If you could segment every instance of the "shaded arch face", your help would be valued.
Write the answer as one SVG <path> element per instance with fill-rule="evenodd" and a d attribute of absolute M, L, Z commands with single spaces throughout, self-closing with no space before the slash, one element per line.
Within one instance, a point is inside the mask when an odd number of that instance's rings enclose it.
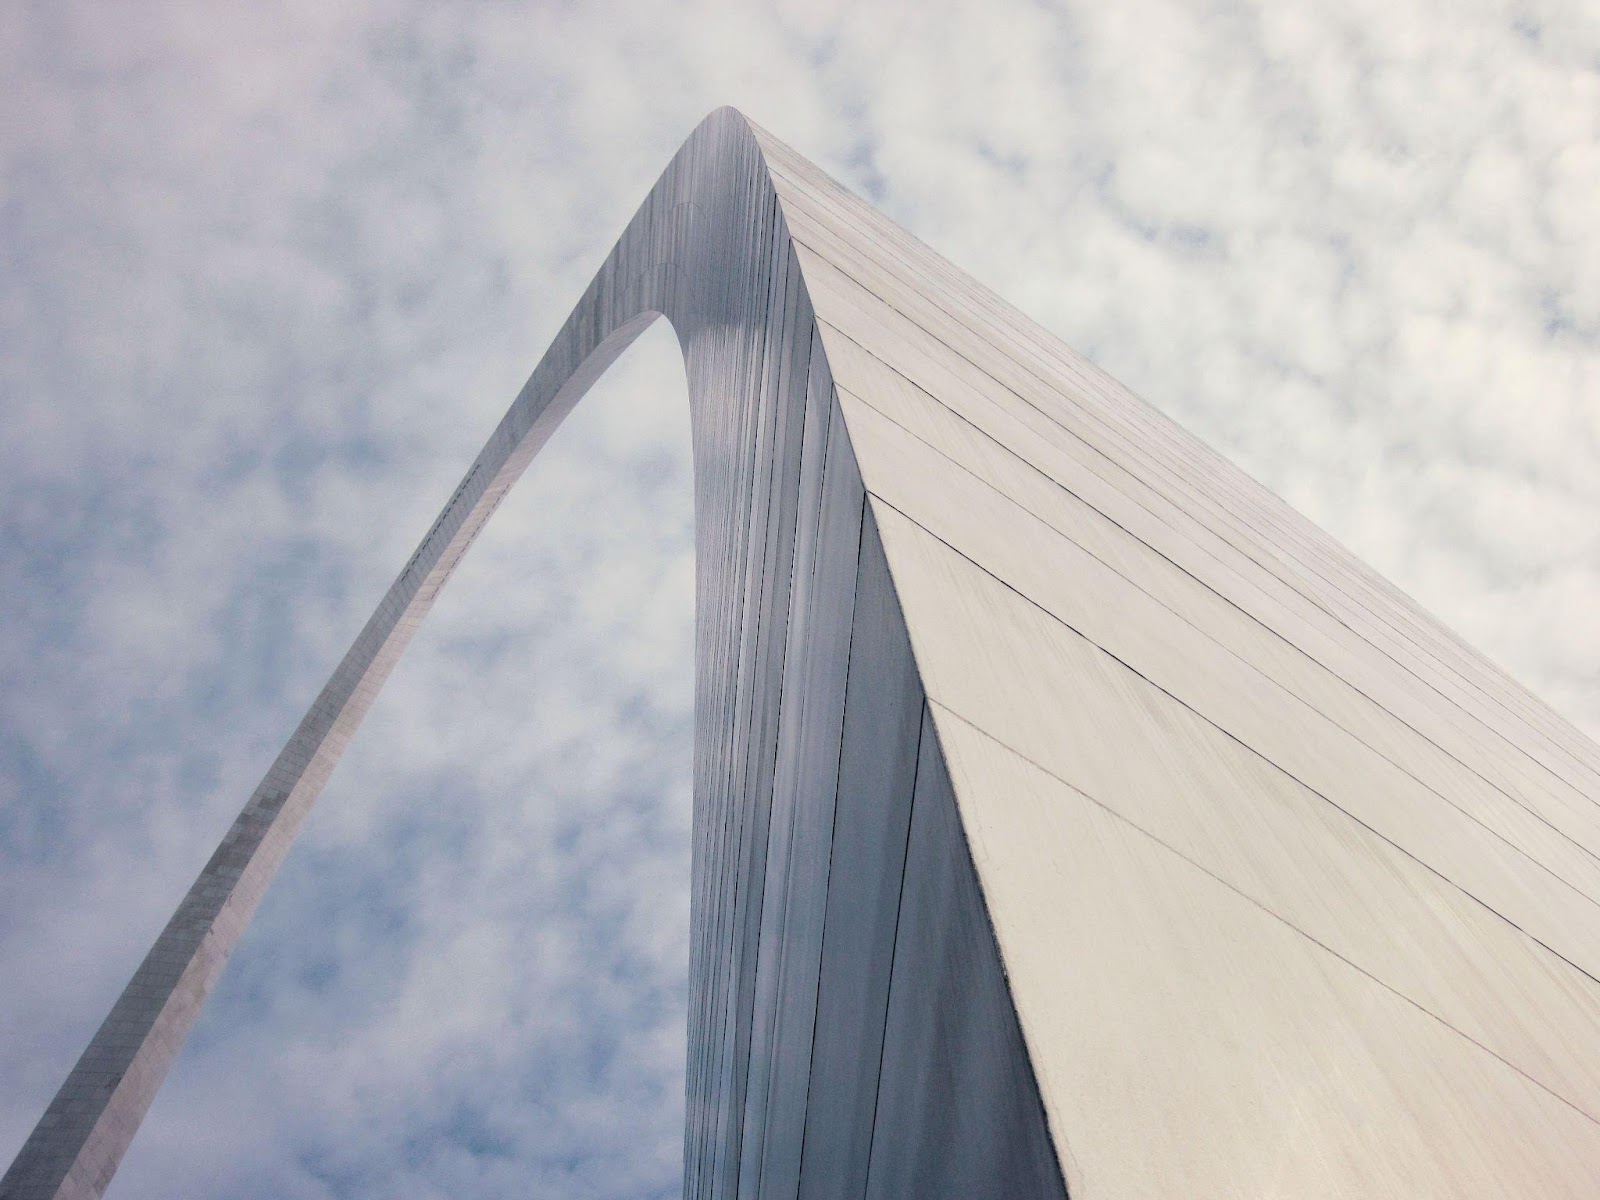
<path fill-rule="evenodd" d="M 1087 1196 L 1592 1196 L 1600 1154 L 1600 751 L 1285 505 L 764 133 L 725 109 L 708 117 L 670 164 L 457 490 L 224 840 L 0 1186 L 0 1198 L 99 1195 L 278 861 L 411 633 L 498 502 L 592 381 L 651 319 L 668 318 L 683 348 L 690 392 L 697 535 L 695 794 L 685 1188 L 692 1197 Z"/>

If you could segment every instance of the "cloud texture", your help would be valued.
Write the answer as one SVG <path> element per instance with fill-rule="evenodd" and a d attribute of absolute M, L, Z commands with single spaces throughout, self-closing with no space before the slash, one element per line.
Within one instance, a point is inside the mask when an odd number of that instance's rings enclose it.
<path fill-rule="evenodd" d="M 735 103 L 1275 489 L 1589 732 L 1600 723 L 1600 11 L 1585 3 L 1237 3 L 732 4 L 16 2 L 0 16 L 0 70 L 10 87 L 0 131 L 0 672 L 0 1158 L 10 1158 L 191 878 L 463 471 L 668 156 L 710 108 Z M 340 767 L 124 1165 L 112 1197 L 638 1197 L 676 1194 L 681 1163 L 692 673 L 692 508 L 682 367 L 669 331 L 657 328 L 632 350 L 564 428 L 475 546 Z"/>

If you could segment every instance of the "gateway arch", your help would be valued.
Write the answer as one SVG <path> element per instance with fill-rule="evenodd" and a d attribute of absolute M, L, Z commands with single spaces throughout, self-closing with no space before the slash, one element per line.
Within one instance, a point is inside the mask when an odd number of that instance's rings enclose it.
<path fill-rule="evenodd" d="M 732 109 L 708 116 L 670 163 L 502 421 L 203 870 L 0 1184 L 0 1200 L 100 1196 L 296 831 L 412 633 L 500 500 L 593 380 L 658 315 L 672 323 L 685 355 L 690 394 L 697 526 L 696 725 L 685 1190 L 689 1197 L 1594 1197 L 1600 1163 L 1600 749 L 1286 505 Z"/>

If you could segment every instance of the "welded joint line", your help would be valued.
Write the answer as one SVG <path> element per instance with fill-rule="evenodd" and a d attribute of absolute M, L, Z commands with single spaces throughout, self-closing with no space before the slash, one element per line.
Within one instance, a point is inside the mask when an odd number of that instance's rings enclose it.
<path fill-rule="evenodd" d="M 825 950 L 827 898 L 831 889 L 834 846 L 837 833 L 842 765 L 847 719 L 845 704 L 841 704 L 841 725 L 838 751 L 834 773 L 834 803 L 830 826 L 828 866 L 823 876 L 822 903 L 823 912 L 822 936 L 819 940 L 817 959 L 818 964 L 811 1036 L 809 1043 L 805 1101 L 803 1106 L 800 1154 L 798 1171 L 804 1171 L 806 1137 L 809 1131 L 810 1095 L 814 1071 L 815 1038 L 820 1014 L 820 996 L 823 958 Z M 858 528 L 855 580 L 852 589 L 852 616 L 850 637 L 847 649 L 844 682 L 846 702 L 849 694 L 849 679 L 855 646 L 856 619 L 859 614 L 854 598 L 860 591 L 864 536 L 870 508 L 863 499 L 860 521 Z M 837 405 L 837 399 L 830 397 L 831 403 Z"/>
<path fill-rule="evenodd" d="M 920 705 L 917 745 L 914 751 L 910 801 L 908 805 L 905 840 L 896 906 L 894 930 L 892 934 L 884 1000 L 885 1018 L 879 1049 L 874 1085 L 874 1099 L 867 1146 L 864 1191 L 870 1192 L 872 1152 L 874 1146 L 888 1035 L 889 1004 L 892 997 L 899 944 L 899 930 L 904 908 L 906 880 L 910 869 L 910 851 L 912 830 L 915 818 L 917 790 L 922 777 L 922 744 L 931 719 L 925 692 Z M 918 674 L 916 691 L 923 692 Z"/>
<path fill-rule="evenodd" d="M 757 1005 L 760 998 L 755 984 L 760 972 L 760 935 L 765 916 L 766 882 L 772 871 L 770 860 L 773 840 L 773 812 L 777 797 L 778 767 L 783 741 L 785 683 L 792 669 L 804 673 L 806 656 L 802 652 L 795 663 L 790 662 L 791 633 L 797 621 L 809 626 L 814 593 L 808 591 L 806 608 L 796 611 L 796 580 L 800 578 L 804 566 L 806 576 L 815 581 L 826 490 L 828 430 L 831 421 L 825 417 L 819 445 L 811 445 L 813 456 L 820 456 L 815 522 L 802 515 L 801 506 L 804 499 L 800 494 L 806 460 L 805 415 L 810 405 L 814 352 L 817 337 L 814 314 L 808 332 L 806 362 L 801 370 L 799 396 L 800 417 L 795 450 L 795 522 L 788 558 L 788 583 L 783 645 L 778 654 L 780 660 L 777 704 L 774 716 L 770 775 L 771 789 L 767 799 L 768 813 L 760 886 L 756 889 L 754 878 L 749 883 L 757 894 L 752 903 L 755 909 L 753 920 L 758 942 L 755 950 L 756 962 L 752 970 L 750 1017 L 750 1040 L 746 1045 L 744 1110 L 740 1117 L 736 1168 L 741 1176 L 745 1137 L 743 1129 L 749 1106 L 748 1083 L 755 1052 L 753 1041 Z M 783 920 L 787 912 L 787 882 L 792 865 L 794 841 L 792 829 L 785 847 L 783 868 L 784 894 L 777 897 Z M 770 1114 L 776 1038 L 772 1038 L 767 1054 L 764 1111 Z M 811 563 L 801 563 L 801 520 L 817 526 L 812 541 Z M 766 1131 L 764 1126 L 757 1131 L 760 1146 L 756 1169 L 758 1188 L 764 1170 Z M 774 1014 L 781 994 L 781 954 L 771 968 L 779 973 L 774 995 Z M 797 728 L 803 728 L 805 697 L 799 694 L 790 701 L 798 704 L 800 715 L 793 718 Z M 774 445 L 782 422 L 774 415 Z M 780 347 L 780 375 L 786 357 Z M 791 805 L 790 822 L 792 828 L 795 812 Z M 786 322 L 785 339 L 791 330 Z M 785 260 L 793 261 L 792 251 Z M 776 385 L 781 394 L 782 380 Z M 831 390 L 828 402 L 833 403 Z"/>

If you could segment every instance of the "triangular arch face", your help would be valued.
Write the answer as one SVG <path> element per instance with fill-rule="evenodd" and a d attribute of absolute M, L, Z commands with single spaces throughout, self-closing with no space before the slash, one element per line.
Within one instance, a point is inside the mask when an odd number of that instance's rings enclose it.
<path fill-rule="evenodd" d="M 859 540 L 841 539 L 840 559 L 855 558 L 843 569 L 823 572 L 851 590 L 826 601 L 828 611 L 851 614 L 847 640 L 827 648 L 835 660 L 817 672 L 833 684 L 807 697 L 828 707 L 827 733 L 818 739 L 817 764 L 794 777 L 805 782 L 788 794 L 781 774 L 773 810 L 747 1104 L 740 1148 L 741 1194 L 816 1197 L 1064 1197 L 1064 1188 L 929 707 L 926 701 L 871 505 L 861 512 Z"/>
<path fill-rule="evenodd" d="M 767 149 L 892 577 L 1061 1173 L 1073 1196 L 1586 1196 L 1600 1173 L 1600 750 L 1287 506 L 787 149 Z"/>
<path fill-rule="evenodd" d="M 201 875 L 3 1181 L 0 1200 L 99 1196 L 275 868 L 400 651 L 499 500 L 596 375 L 657 315 L 677 330 L 688 367 L 696 467 L 697 697 L 686 1191 L 690 1196 L 874 1197 L 1593 1197 L 1600 1146 L 1600 751 L 1319 530 L 780 143 L 723 109 L 696 130 L 653 189 L 515 402 Z"/>

